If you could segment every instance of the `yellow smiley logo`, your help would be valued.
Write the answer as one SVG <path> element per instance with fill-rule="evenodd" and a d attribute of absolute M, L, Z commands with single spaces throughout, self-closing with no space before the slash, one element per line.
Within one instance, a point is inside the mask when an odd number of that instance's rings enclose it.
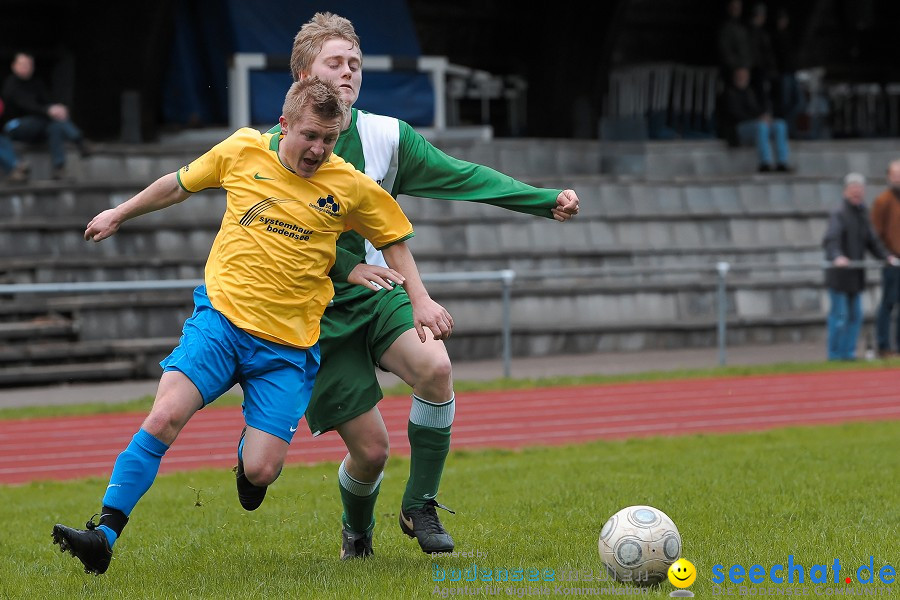
<path fill-rule="evenodd" d="M 695 566 L 689 561 L 681 557 L 668 568 L 668 578 L 671 584 L 679 588 L 687 588 L 695 581 L 697 572 Z"/>

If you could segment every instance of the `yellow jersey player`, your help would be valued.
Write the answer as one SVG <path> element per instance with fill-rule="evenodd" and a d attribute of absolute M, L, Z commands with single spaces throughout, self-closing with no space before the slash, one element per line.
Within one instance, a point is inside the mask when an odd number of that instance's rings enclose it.
<path fill-rule="evenodd" d="M 117 458 L 103 499 L 99 524 L 89 520 L 86 531 L 56 524 L 52 533 L 55 543 L 81 560 L 87 573 L 103 574 L 110 564 L 112 549 L 136 504 L 153 483 L 163 455 L 194 413 L 238 383 L 243 388 L 245 428 L 239 447 L 239 491 L 247 502 L 260 502 L 267 486 L 278 477 L 294 432 L 307 406 L 319 364 L 319 320 L 334 291 L 327 273 L 335 261 L 336 239 L 346 228 L 355 230 L 377 246 L 408 254 L 404 241 L 413 235 L 412 227 L 393 198 L 370 179 L 331 153 L 348 110 L 333 84 L 317 79 L 292 84 L 285 98 L 280 132 L 262 134 L 243 128 L 176 173 L 166 175 L 120 206 L 100 213 L 87 225 L 84 238 L 98 242 L 113 235 L 126 220 L 178 203 L 204 188 L 221 187 L 227 191 L 227 206 L 206 265 L 205 284 L 194 291 L 195 310 L 184 326 L 179 345 L 160 363 L 164 370 L 152 409 L 131 442 Z M 385 280 L 422 285 L 411 258 L 406 258 L 399 272 L 384 270 Z M 453 321 L 435 304 L 431 312 L 449 329 Z"/>

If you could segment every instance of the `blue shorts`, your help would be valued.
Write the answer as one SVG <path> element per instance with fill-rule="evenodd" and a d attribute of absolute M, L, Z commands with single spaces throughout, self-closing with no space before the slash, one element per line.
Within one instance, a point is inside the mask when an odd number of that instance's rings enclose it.
<path fill-rule="evenodd" d="M 185 322 L 179 344 L 160 364 L 164 371 L 177 370 L 186 375 L 200 391 L 204 407 L 239 383 L 244 392 L 243 413 L 247 425 L 278 437 L 289 443 L 309 403 L 320 360 L 318 344 L 308 349 L 297 348 L 268 341 L 252 335 L 235 326 L 223 315 L 212 307 L 206 294 L 204 285 L 194 291 L 195 309 L 191 317 Z"/>

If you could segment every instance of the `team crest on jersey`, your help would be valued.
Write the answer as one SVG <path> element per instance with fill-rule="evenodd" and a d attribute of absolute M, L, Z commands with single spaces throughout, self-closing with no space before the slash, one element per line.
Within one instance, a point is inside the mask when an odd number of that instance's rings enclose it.
<path fill-rule="evenodd" d="M 324 213 L 330 216 L 340 216 L 340 208 L 338 202 L 330 193 L 327 197 L 321 197 L 314 203 L 309 204 L 310 207 L 322 213 Z"/>

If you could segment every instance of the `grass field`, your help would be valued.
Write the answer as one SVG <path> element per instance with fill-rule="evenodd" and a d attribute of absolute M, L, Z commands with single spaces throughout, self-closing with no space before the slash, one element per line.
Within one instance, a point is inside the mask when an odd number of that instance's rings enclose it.
<path fill-rule="evenodd" d="M 876 570 L 885 564 L 900 565 L 898 484 L 900 421 L 827 427 L 782 429 L 753 434 L 642 439 L 520 451 L 451 452 L 439 499 L 457 511 L 457 515 L 440 514 L 461 550 L 482 553 L 478 558 L 455 557 L 432 559 L 398 531 L 396 514 L 408 469 L 407 459 L 391 458 L 379 500 L 374 559 L 344 563 L 339 562 L 339 509 L 335 464 L 287 468 L 258 512 L 246 513 L 237 504 L 233 475 L 227 471 L 197 471 L 161 476 L 134 512 L 106 576 L 85 576 L 76 558 L 61 554 L 49 541 L 53 523 L 80 525 L 97 509 L 106 479 L 36 483 L 18 487 L 1 487 L 3 559 L 0 569 L 0 598 L 424 598 L 471 592 L 483 597 L 532 596 L 546 588 L 545 595 L 582 596 L 625 585 L 594 581 L 562 581 L 572 572 L 602 576 L 596 540 L 606 518 L 624 506 L 646 503 L 666 511 L 678 525 L 684 540 L 684 556 L 695 564 L 699 576 L 691 589 L 699 598 L 713 595 L 712 566 L 784 564 L 790 555 L 807 569 L 839 560 L 847 576 L 873 556 Z M 447 571 L 471 569 L 473 562 L 480 569 L 553 569 L 556 582 L 498 584 L 434 581 L 434 564 Z M 880 598 L 900 597 L 900 584 L 841 585 L 881 592 Z M 768 586 L 816 595 L 815 584 Z M 649 597 L 666 597 L 674 588 L 667 583 L 650 590 Z M 725 584 L 738 594 L 739 585 Z"/>

